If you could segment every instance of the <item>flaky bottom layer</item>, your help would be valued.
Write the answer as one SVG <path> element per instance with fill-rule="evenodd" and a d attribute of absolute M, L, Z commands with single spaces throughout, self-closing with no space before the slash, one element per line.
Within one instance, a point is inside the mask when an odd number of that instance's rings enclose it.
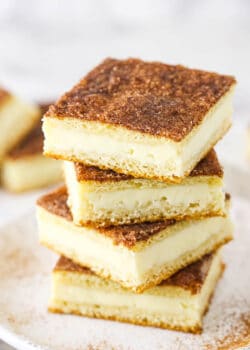
<path fill-rule="evenodd" d="M 86 305 L 81 304 L 81 305 L 70 303 L 63 302 L 59 301 L 54 301 L 52 305 L 49 306 L 49 311 L 55 313 L 66 314 L 70 314 L 87 317 L 121 322 L 134 324 L 135 325 L 147 326 L 173 330 L 193 333 L 198 334 L 202 332 L 202 326 L 201 322 L 190 325 L 180 324 L 168 322 L 163 322 L 154 318 L 149 316 L 145 317 L 139 314 L 133 317 L 126 316 L 125 311 L 123 314 L 120 309 L 116 308 L 112 308 L 101 305 L 92 306 Z M 209 301 L 206 308 L 207 310 L 209 306 Z"/>
<path fill-rule="evenodd" d="M 130 323 L 136 325 L 154 327 L 197 334 L 200 334 L 202 331 L 202 320 L 204 316 L 208 311 L 214 294 L 214 288 L 208 298 L 202 313 L 198 322 L 189 323 L 189 324 L 175 320 L 169 320 L 168 322 L 164 322 L 155 316 L 153 315 L 144 315 L 139 313 L 129 314 L 128 310 L 115 307 L 109 307 L 101 305 L 94 305 L 71 303 L 60 300 L 51 300 L 48 308 L 50 312 L 54 313 L 65 314 L 71 314 L 79 316 L 83 316 L 93 318 Z M 220 273 L 214 282 L 217 283 L 223 273 L 225 267 L 223 263 Z"/>

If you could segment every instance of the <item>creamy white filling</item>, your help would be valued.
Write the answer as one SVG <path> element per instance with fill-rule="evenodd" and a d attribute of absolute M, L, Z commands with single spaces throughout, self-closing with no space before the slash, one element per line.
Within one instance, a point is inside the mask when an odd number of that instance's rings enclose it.
<path fill-rule="evenodd" d="M 167 164 L 167 168 L 171 167 L 172 171 L 176 171 L 177 163 L 181 162 L 178 153 L 178 144 L 168 140 L 153 145 L 149 143 L 133 142 L 129 141 L 129 137 L 124 141 L 124 137 L 110 137 L 108 130 L 106 131 L 103 125 L 103 133 L 95 133 L 96 127 L 95 122 L 90 131 L 88 125 L 81 122 L 81 127 L 77 128 L 66 119 L 58 120 L 54 118 L 45 117 L 43 125 L 43 129 L 45 134 L 45 141 L 44 146 L 45 152 L 56 154 L 61 154 L 61 152 L 74 156 L 79 159 L 94 159 L 97 157 L 101 161 L 107 158 L 107 162 L 110 157 L 119 160 L 123 161 L 130 158 L 142 166 L 143 163 L 153 163 L 156 168 L 163 166 L 162 161 Z M 161 156 L 166 153 L 165 157 Z M 53 140 L 57 140 L 56 144 Z M 118 130 L 118 136 L 120 135 Z"/>
<path fill-rule="evenodd" d="M 6 159 L 3 163 L 2 170 L 2 181 L 4 186 L 10 190 L 15 191 L 22 191 L 39 187 L 46 186 L 53 183 L 58 182 L 62 180 L 62 162 L 44 157 L 42 154 L 35 155 L 24 157 L 14 160 L 10 159 Z"/>
<path fill-rule="evenodd" d="M 215 217 L 178 223 L 161 232 L 169 231 L 169 235 L 158 241 L 154 241 L 150 244 L 140 250 L 136 251 L 131 250 L 121 245 L 114 245 L 112 240 L 92 229 L 85 227 L 76 226 L 71 222 L 51 214 L 38 207 L 38 219 L 41 243 L 42 242 L 56 248 L 58 252 L 81 263 L 89 266 L 96 271 L 105 271 L 116 279 L 126 281 L 131 281 L 137 285 L 144 283 L 147 275 L 151 269 L 160 267 L 172 262 L 186 253 L 193 251 L 209 239 L 218 235 L 222 240 L 231 230 L 231 223 L 228 218 L 220 217 Z"/>
<path fill-rule="evenodd" d="M 56 217 L 42 209 L 38 207 L 38 220 L 40 241 L 57 248 L 58 252 L 70 258 L 74 258 L 78 261 L 86 264 L 90 266 L 94 269 L 109 271 L 113 276 L 120 277 L 125 280 L 128 279 L 134 279 L 137 274 L 135 259 L 135 252 L 134 252 L 119 245 L 115 246 L 111 240 L 100 234 L 97 234 L 94 229 L 77 226 L 59 217 Z"/>
<path fill-rule="evenodd" d="M 86 193 L 85 192 L 85 188 L 82 184 L 77 181 L 77 175 L 76 177 L 74 162 L 65 161 L 64 160 L 63 165 L 64 176 L 68 191 L 69 195 L 68 200 L 69 207 L 70 206 L 73 217 L 76 221 L 80 221 L 83 213 L 83 216 L 88 214 Z"/>
<path fill-rule="evenodd" d="M 175 314 L 177 315 L 184 312 L 187 317 L 188 313 L 196 312 L 199 307 L 198 299 L 199 299 L 197 295 L 191 296 L 187 293 L 186 297 L 173 297 L 166 295 L 167 296 L 144 294 L 137 294 L 128 292 L 126 293 L 118 293 L 112 290 L 106 291 L 85 286 L 83 287 L 75 285 L 63 284 L 62 282 L 52 296 L 52 298 L 59 299 L 69 302 L 80 304 L 100 305 L 133 309 L 140 310 L 147 310 L 147 312 L 155 312 L 160 313 Z"/>
<path fill-rule="evenodd" d="M 152 180 L 140 180 L 139 186 L 134 185 L 133 180 L 129 181 L 110 182 L 90 185 L 86 182 L 78 182 L 73 162 L 64 162 L 64 172 L 69 194 L 69 200 L 75 222 L 93 220 L 93 216 L 100 217 L 115 217 L 117 218 L 125 213 L 129 213 L 130 218 L 136 218 L 142 215 L 148 215 L 152 213 L 169 217 L 186 214 L 202 212 L 211 210 L 218 211 L 224 211 L 225 207 L 224 195 L 222 189 L 223 180 L 214 182 L 209 181 L 209 176 L 206 182 L 204 178 L 202 182 L 195 179 L 178 184 L 169 184 Z"/>
<path fill-rule="evenodd" d="M 45 135 L 45 152 L 73 156 L 84 161 L 91 159 L 97 161 L 97 164 L 102 164 L 109 167 L 111 163 L 119 167 L 121 163 L 125 164 L 130 159 L 141 168 L 150 166 L 158 174 L 164 176 L 168 175 L 183 176 L 187 169 L 184 168 L 196 161 L 195 156 L 207 147 L 207 143 L 213 142 L 212 138 L 217 137 L 223 127 L 230 119 L 232 112 L 232 98 L 233 88 L 215 106 L 206 116 L 202 124 L 198 127 L 181 142 L 175 142 L 161 137 L 157 138 L 144 134 L 143 137 L 139 134 L 133 131 L 118 127 L 114 128 L 104 124 L 100 125 L 94 122 L 88 123 L 82 121 L 72 122 L 66 118 L 61 119 L 45 117 L 43 127 Z"/>
<path fill-rule="evenodd" d="M 153 244 L 138 252 L 136 256 L 136 262 L 137 268 L 141 277 L 154 266 L 159 266 L 172 261 L 189 251 L 194 251 L 198 248 L 211 237 L 218 235 L 222 238 L 227 236 L 229 232 L 232 232 L 231 222 L 228 218 L 218 217 L 213 217 L 200 220 L 192 220 L 188 221 L 187 225 L 182 226 L 182 222 L 175 225 L 176 229 L 175 234 L 168 236 L 165 240 L 156 242 Z"/>
<path fill-rule="evenodd" d="M 0 128 L 1 132 L 0 145 L 0 158 L 8 152 L 19 140 L 34 124 L 36 120 L 40 117 L 40 113 L 39 109 L 35 106 L 24 103 L 16 97 L 11 97 L 0 109 Z"/>
<path fill-rule="evenodd" d="M 53 286 L 51 298 L 51 303 L 53 306 L 53 301 L 61 301 L 69 303 L 73 305 L 98 305 L 126 310 L 133 310 L 135 314 L 139 311 L 142 315 L 153 314 L 161 315 L 165 317 L 174 316 L 180 319 L 188 319 L 194 322 L 198 321 L 206 306 L 209 298 L 214 288 L 221 271 L 221 259 L 218 252 L 214 257 L 207 276 L 200 292 L 195 294 L 192 294 L 186 290 L 180 287 L 168 286 L 157 286 L 145 291 L 141 294 L 138 294 L 125 290 L 116 284 L 115 289 L 111 283 L 107 283 L 106 288 L 96 288 L 95 279 L 100 279 L 97 276 L 85 283 L 78 282 L 77 275 L 70 272 L 62 275 L 58 272 L 53 274 Z"/>
<path fill-rule="evenodd" d="M 202 210 L 209 204 L 214 203 L 218 195 L 218 187 L 206 184 L 203 183 L 199 184 L 178 186 L 171 186 L 164 188 L 133 189 L 135 188 L 123 190 L 118 190 L 114 192 L 92 192 L 87 195 L 88 201 L 95 211 L 103 208 L 115 210 L 122 207 L 131 211 L 136 207 L 142 206 L 143 207 L 152 202 L 153 208 L 161 211 L 162 206 L 164 206 L 164 202 L 171 206 L 181 206 L 183 209 L 188 208 L 189 204 L 195 203 L 199 205 L 199 209 Z M 223 208 L 223 196 L 221 190 L 221 203 Z M 76 198 L 72 197 L 72 204 Z"/>
<path fill-rule="evenodd" d="M 202 144 L 210 144 L 213 140 L 215 135 L 218 134 L 219 130 L 223 129 L 225 125 L 231 122 L 232 113 L 233 113 L 232 99 L 234 91 L 234 86 L 226 95 L 226 96 L 219 101 L 210 114 L 209 112 L 203 123 L 201 123 L 197 129 L 197 132 L 189 135 L 184 139 L 183 152 L 183 156 L 184 164 L 187 164 L 188 161 L 194 159 L 199 152 Z"/>

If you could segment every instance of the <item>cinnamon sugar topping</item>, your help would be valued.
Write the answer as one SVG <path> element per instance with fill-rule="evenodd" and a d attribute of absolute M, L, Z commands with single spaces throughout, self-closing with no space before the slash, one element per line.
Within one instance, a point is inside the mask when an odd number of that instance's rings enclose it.
<path fill-rule="evenodd" d="M 196 294 L 200 292 L 208 273 L 213 259 L 213 254 L 207 254 L 200 260 L 179 271 L 166 280 L 161 283 L 161 285 L 172 285 L 180 287 L 191 291 L 192 294 Z"/>
<path fill-rule="evenodd" d="M 235 83 L 234 77 L 199 70 L 191 69 L 178 65 L 169 65 L 157 62 L 147 62 L 137 59 L 118 60 L 109 58 L 104 61 L 94 69 L 74 87 L 61 98 L 56 104 L 51 106 L 46 116 L 58 118 L 75 118 L 88 121 L 95 121 L 123 127 L 143 133 L 169 138 L 176 142 L 180 141 L 201 123 L 206 114 Z"/>
<path fill-rule="evenodd" d="M 69 209 L 67 205 L 67 199 L 68 197 L 66 187 L 63 186 L 41 197 L 37 200 L 37 205 L 38 205 L 42 207 L 46 210 L 51 213 L 62 217 L 70 221 L 72 221 L 72 216 Z"/>

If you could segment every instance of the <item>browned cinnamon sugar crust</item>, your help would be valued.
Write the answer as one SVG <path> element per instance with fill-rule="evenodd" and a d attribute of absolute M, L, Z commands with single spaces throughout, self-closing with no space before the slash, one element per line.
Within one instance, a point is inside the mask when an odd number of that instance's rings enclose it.
<path fill-rule="evenodd" d="M 213 148 L 207 155 L 206 157 L 202 159 L 192 171 L 189 176 L 214 176 L 223 177 L 223 169 L 218 160 L 216 152 L 215 152 Z"/>
<path fill-rule="evenodd" d="M 207 254 L 200 260 L 194 263 L 179 271 L 166 280 L 162 281 L 160 285 L 166 285 L 171 286 L 169 285 L 177 286 L 190 291 L 193 295 L 199 293 L 203 285 L 209 271 L 213 258 L 213 254 Z"/>
<path fill-rule="evenodd" d="M 103 234 L 111 238 L 114 244 L 121 245 L 131 248 L 137 243 L 141 241 L 146 241 L 150 237 L 165 229 L 167 227 L 176 223 L 176 220 L 170 219 L 171 220 L 152 222 L 154 223 L 145 223 L 125 225 L 105 227 L 106 228 L 95 227 L 98 232 Z M 67 205 L 67 196 L 66 187 L 61 187 L 38 199 L 37 204 L 49 212 L 55 215 L 60 216 L 72 222 L 72 216 L 69 209 Z"/>
<path fill-rule="evenodd" d="M 206 255 L 200 260 L 190 265 L 179 271 L 169 278 L 161 282 L 160 285 L 178 287 L 188 290 L 193 294 L 199 293 L 203 285 L 209 271 L 213 258 L 213 253 Z M 65 257 L 61 256 L 58 261 L 53 271 L 59 271 L 74 272 L 86 274 L 95 274 L 92 270 L 87 267 L 81 266 L 75 263 L 71 260 Z"/>
<path fill-rule="evenodd" d="M 60 118 L 75 118 L 89 121 L 93 121 L 120 126 L 143 133 L 169 138 L 176 142 L 180 141 L 201 123 L 206 114 L 218 101 L 236 82 L 233 77 L 187 68 L 179 65 L 175 66 L 156 62 L 145 62 L 141 60 L 132 58 L 124 60 L 120 60 L 108 58 L 95 68 L 73 88 L 63 96 L 56 104 L 51 106 L 45 116 Z"/>
<path fill-rule="evenodd" d="M 128 180 L 133 179 L 133 176 L 118 173 L 110 169 L 101 169 L 97 167 L 93 166 L 89 166 L 82 163 L 76 162 L 75 164 L 75 168 L 76 174 L 78 181 L 89 181 L 106 182 L 110 181 L 111 182 L 116 182 Z"/>
<path fill-rule="evenodd" d="M 8 98 L 10 97 L 10 93 L 4 89 L 2 88 L 0 88 L 0 105 Z"/>
<path fill-rule="evenodd" d="M 67 201 L 68 197 L 66 188 L 67 187 L 63 186 L 41 197 L 37 200 L 37 204 L 42 207 L 49 212 L 58 216 L 60 216 L 68 220 L 68 221 L 72 221 L 72 216 L 70 211 L 67 205 Z"/>
<path fill-rule="evenodd" d="M 95 274 L 91 269 L 87 267 L 81 266 L 75 263 L 71 260 L 63 256 L 60 256 L 53 271 L 59 271 L 72 272 L 76 272 L 86 274 Z"/>
<path fill-rule="evenodd" d="M 44 139 L 41 127 L 41 121 L 39 121 L 36 125 L 26 137 L 13 149 L 9 152 L 8 157 L 8 158 L 15 159 L 21 158 L 27 156 L 37 154 L 42 154 L 43 150 L 43 141 Z M 48 109 L 50 104 L 43 104 L 39 105 L 41 112 L 41 117 Z"/>
<path fill-rule="evenodd" d="M 167 228 L 167 227 L 176 223 L 176 219 L 168 219 L 170 220 L 151 222 L 141 223 L 135 224 L 115 226 L 111 226 L 106 228 L 101 228 L 103 227 L 98 228 L 99 232 L 100 232 L 111 238 L 114 243 L 118 245 L 120 244 L 130 248 L 134 246 L 141 241 L 146 241 L 152 236 L 158 233 Z"/>
<path fill-rule="evenodd" d="M 116 181 L 129 180 L 134 178 L 128 175 L 122 174 L 117 173 L 111 170 L 103 170 L 97 167 L 92 166 L 88 166 L 81 163 L 75 163 L 76 174 L 78 181 L 94 181 L 101 182 Z M 212 176 L 223 177 L 223 169 L 219 162 L 215 151 L 211 150 L 203 160 L 202 159 L 189 175 L 193 177 L 198 176 Z"/>
<path fill-rule="evenodd" d="M 41 129 L 41 121 L 39 121 L 39 122 L 23 140 L 13 149 L 9 152 L 8 157 L 9 158 L 14 159 L 18 159 L 27 156 L 37 154 L 37 153 L 42 154 L 43 148 L 43 135 Z"/>

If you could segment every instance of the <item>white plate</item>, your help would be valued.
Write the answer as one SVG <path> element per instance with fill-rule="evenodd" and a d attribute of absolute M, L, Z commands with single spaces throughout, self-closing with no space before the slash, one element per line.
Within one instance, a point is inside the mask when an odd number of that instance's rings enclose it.
<path fill-rule="evenodd" d="M 65 350 L 96 349 L 143 350 L 164 349 L 168 350 L 225 349 L 238 349 L 244 345 L 250 345 L 250 222 L 250 202 L 247 196 L 247 189 L 239 185 L 239 174 L 232 170 L 229 178 L 232 182 L 228 185 L 234 194 L 233 201 L 232 214 L 235 225 L 235 240 L 226 246 L 223 251 L 227 268 L 217 288 L 210 308 L 204 320 L 204 331 L 202 335 L 194 335 L 146 327 L 136 326 L 116 322 L 90 319 L 81 317 L 56 315 L 47 313 L 47 303 L 50 285 L 50 272 L 55 262 L 56 256 L 38 245 L 37 231 L 34 211 L 1 229 L 0 236 L 0 338 L 19 349 L 32 350 L 36 349 Z"/>

